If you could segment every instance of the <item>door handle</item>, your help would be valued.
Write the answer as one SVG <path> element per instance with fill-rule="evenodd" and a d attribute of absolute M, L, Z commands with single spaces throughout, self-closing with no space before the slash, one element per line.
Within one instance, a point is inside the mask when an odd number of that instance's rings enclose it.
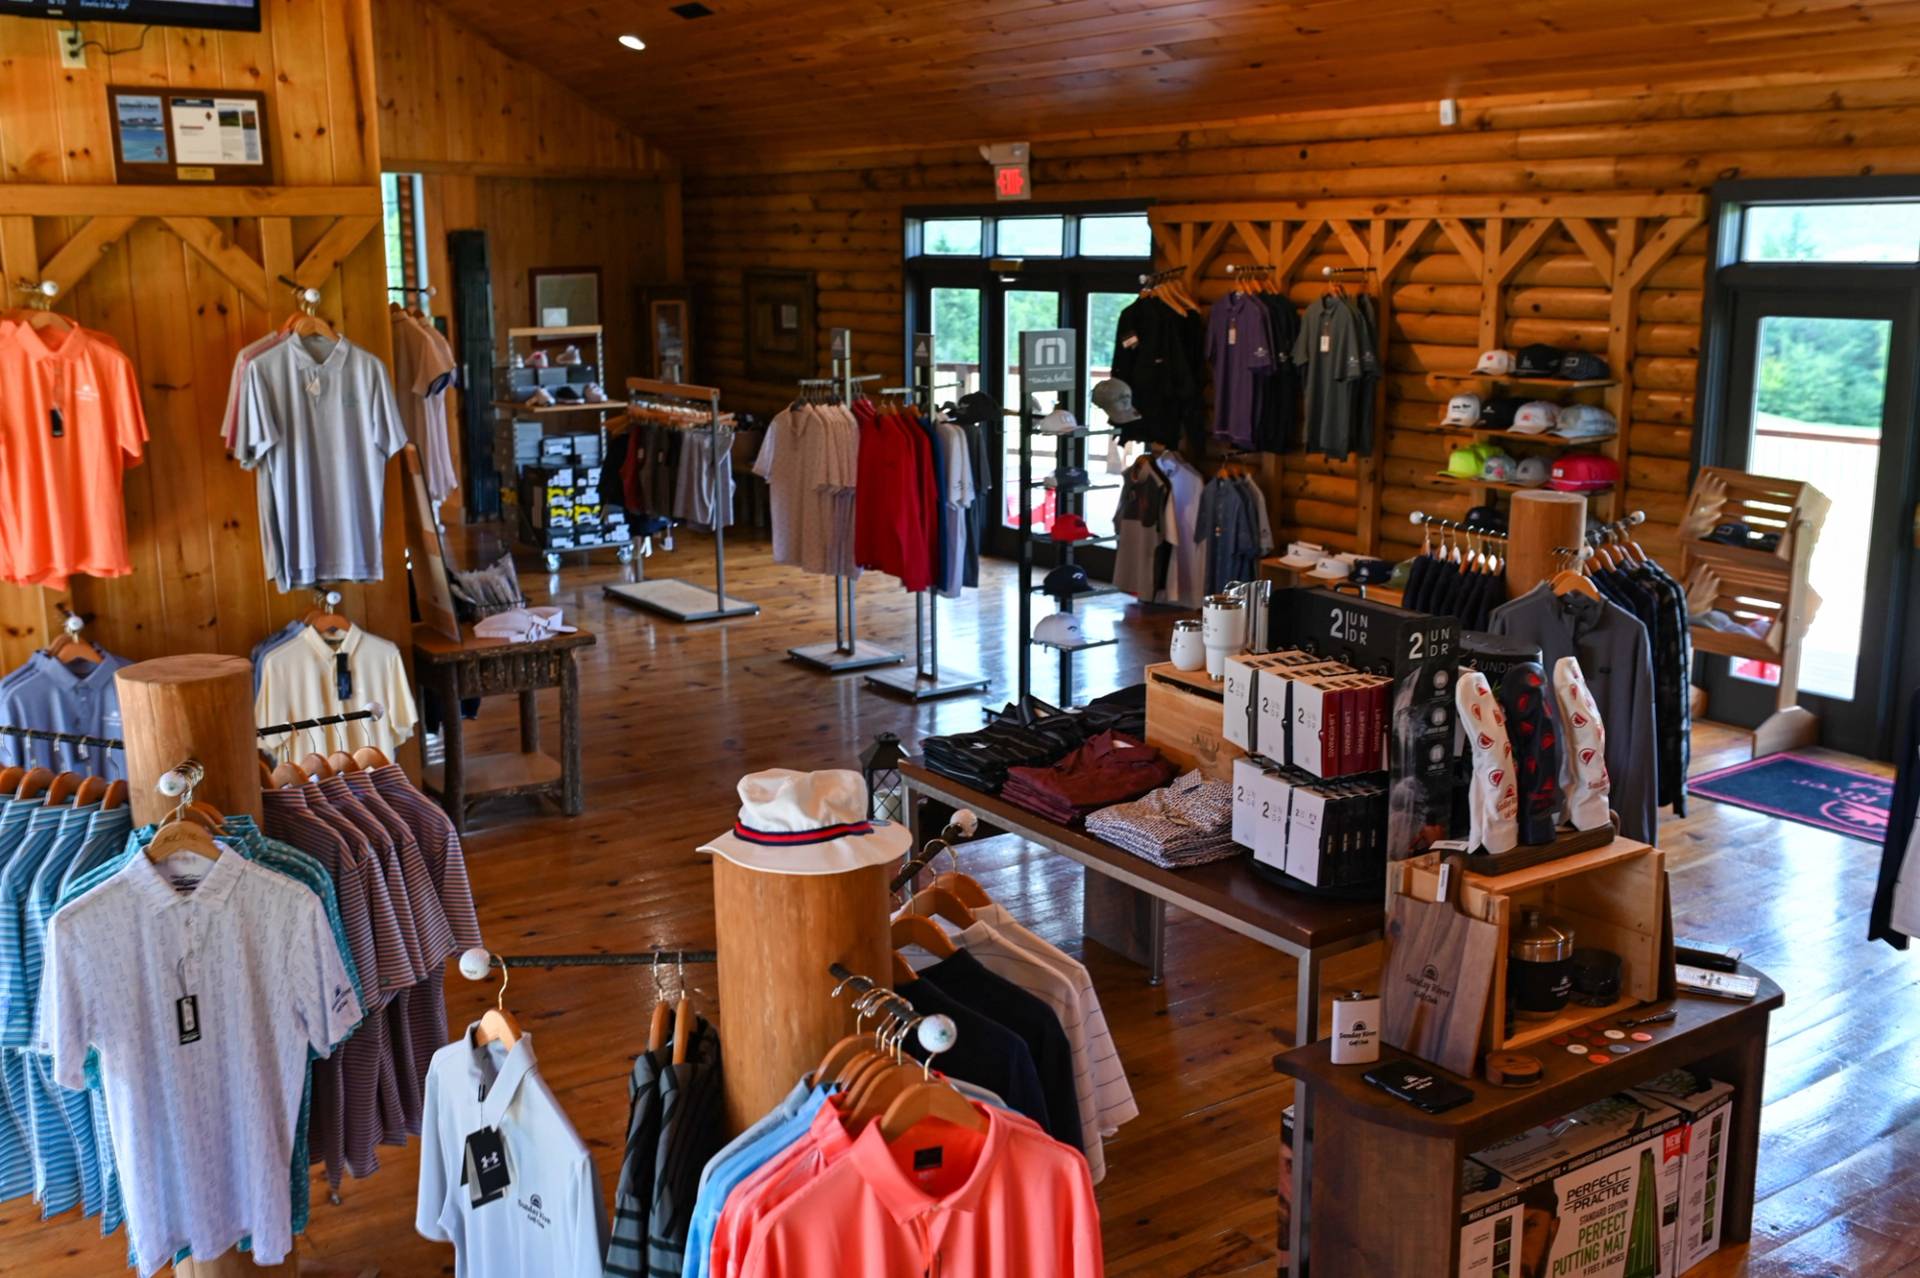
<path fill-rule="evenodd" d="M 1915 504 L 1912 522 L 1912 538 L 1914 547 L 1920 550 L 1920 503 Z"/>

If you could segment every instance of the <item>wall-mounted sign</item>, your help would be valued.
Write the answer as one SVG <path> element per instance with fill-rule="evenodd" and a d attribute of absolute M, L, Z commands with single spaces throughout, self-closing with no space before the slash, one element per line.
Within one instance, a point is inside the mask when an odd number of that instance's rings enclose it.
<path fill-rule="evenodd" d="M 1027 330 L 1019 335 L 1022 360 L 1021 376 L 1026 390 L 1029 394 L 1051 391 L 1071 391 L 1075 386 L 1076 370 L 1074 355 L 1076 335 L 1074 330 Z"/>
<path fill-rule="evenodd" d="M 273 180 L 264 93 L 250 90 L 166 90 L 113 86 L 108 89 L 110 117 L 113 121 L 116 179 L 123 184 L 271 185 Z"/>
<path fill-rule="evenodd" d="M 996 197 L 1002 201 L 1031 199 L 1029 167 L 1025 161 L 1019 163 L 996 166 L 995 173 Z"/>

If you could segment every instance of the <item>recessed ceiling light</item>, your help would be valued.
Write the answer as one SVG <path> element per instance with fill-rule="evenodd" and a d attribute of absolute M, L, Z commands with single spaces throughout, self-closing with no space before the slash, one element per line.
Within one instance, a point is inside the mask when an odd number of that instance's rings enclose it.
<path fill-rule="evenodd" d="M 643 51 L 646 47 L 645 41 L 636 35 L 625 34 L 618 37 L 618 42 L 628 49 L 636 51 Z"/>

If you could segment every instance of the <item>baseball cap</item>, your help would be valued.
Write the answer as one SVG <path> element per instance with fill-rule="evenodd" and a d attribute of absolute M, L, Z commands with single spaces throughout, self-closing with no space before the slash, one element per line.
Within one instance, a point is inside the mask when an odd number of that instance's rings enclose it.
<path fill-rule="evenodd" d="M 1591 438 L 1615 435 L 1618 431 L 1618 422 L 1606 408 L 1596 405 L 1578 404 L 1568 406 L 1559 413 L 1558 420 L 1553 429 L 1554 433 L 1565 438 Z"/>
<path fill-rule="evenodd" d="M 1482 415 L 1483 401 L 1478 394 L 1464 393 L 1453 397 L 1449 400 L 1442 425 L 1473 425 L 1478 423 Z"/>
<path fill-rule="evenodd" d="M 1328 553 L 1325 548 L 1315 543 L 1297 541 L 1289 544 L 1286 554 L 1279 560 L 1283 566 L 1297 570 L 1307 570 L 1316 566 Z"/>
<path fill-rule="evenodd" d="M 1091 532 L 1082 516 L 1070 512 L 1056 515 L 1049 529 L 1049 535 L 1053 540 L 1063 542 L 1075 542 L 1089 540 L 1092 536 Z"/>
<path fill-rule="evenodd" d="M 1534 377 L 1558 377 L 1561 363 L 1567 352 L 1546 344 L 1533 344 L 1521 348 L 1515 355 L 1515 371 L 1518 375 Z"/>
<path fill-rule="evenodd" d="M 1503 453 L 1497 453 L 1484 459 L 1480 478 L 1484 480 L 1505 483 L 1513 481 L 1515 466 L 1514 459 Z"/>
<path fill-rule="evenodd" d="M 1066 612 L 1056 612 L 1037 623 L 1033 638 L 1037 641 L 1058 647 L 1076 647 L 1084 645 L 1087 641 L 1076 617 Z"/>
<path fill-rule="evenodd" d="M 1126 382 L 1108 377 L 1096 384 L 1091 393 L 1092 402 L 1104 411 L 1109 422 L 1115 425 L 1123 425 L 1141 420 L 1141 415 L 1132 403 L 1133 391 Z"/>
<path fill-rule="evenodd" d="M 1501 349 L 1482 351 L 1474 371 L 1478 373 L 1496 376 L 1503 376 L 1511 374 L 1514 368 L 1515 358 L 1512 352 Z"/>
<path fill-rule="evenodd" d="M 1490 532 L 1503 533 L 1507 528 L 1507 520 L 1505 515 L 1493 506 L 1481 505 L 1468 509 L 1462 522 L 1472 529 Z"/>
<path fill-rule="evenodd" d="M 1729 521 L 1717 525 L 1703 540 L 1732 546 L 1745 547 L 1751 543 L 1753 536 L 1751 527 L 1743 521 Z"/>
<path fill-rule="evenodd" d="M 982 392 L 972 392 L 960 398 L 954 409 L 955 420 L 961 424 L 986 425 L 1000 420 L 1000 406 L 989 396 Z"/>
<path fill-rule="evenodd" d="M 906 825 L 869 819 L 869 790 L 865 779 L 858 771 L 840 769 L 806 772 L 777 768 L 746 775 L 736 786 L 741 801 L 735 827 L 701 845 L 698 851 L 718 854 L 737 864 L 760 871 L 799 875 L 824 875 L 897 862 L 909 849 L 912 837 Z"/>
<path fill-rule="evenodd" d="M 1083 490 L 1089 486 L 1090 481 L 1086 469 L 1078 467 L 1063 467 L 1048 475 L 1043 482 L 1044 487 L 1069 491 Z"/>
<path fill-rule="evenodd" d="M 1472 448 L 1456 448 L 1450 454 L 1446 473 L 1460 478 L 1473 479 L 1479 478 L 1483 463 L 1477 451 Z"/>
<path fill-rule="evenodd" d="M 1550 467 L 1544 458 L 1537 456 L 1530 456 L 1520 460 L 1514 469 L 1513 482 L 1526 487 L 1538 487 L 1544 485 L 1550 477 Z"/>
<path fill-rule="evenodd" d="M 1391 561 L 1372 558 L 1361 558 L 1354 563 L 1352 571 L 1352 579 L 1363 584 L 1384 584 L 1391 581 L 1397 566 Z"/>
<path fill-rule="evenodd" d="M 1348 579 L 1351 573 L 1352 566 L 1345 560 L 1333 557 L 1328 557 L 1321 560 L 1308 575 L 1318 579 L 1335 581 Z"/>
<path fill-rule="evenodd" d="M 1065 409 L 1056 409 L 1036 423 L 1034 430 L 1038 433 L 1066 435 L 1074 433 L 1079 430 L 1079 426 L 1073 415 Z"/>
<path fill-rule="evenodd" d="M 1549 487 L 1557 491 L 1570 492 L 1596 492 L 1611 489 L 1618 481 L 1618 466 L 1612 459 L 1595 454 L 1570 454 L 1557 459 L 1553 464 Z"/>
<path fill-rule="evenodd" d="M 1557 406 L 1550 402 L 1542 400 L 1527 401 L 1516 412 L 1511 430 L 1516 433 L 1531 434 L 1544 434 L 1557 424 L 1559 413 Z"/>
<path fill-rule="evenodd" d="M 1044 593 L 1057 597 L 1063 597 L 1090 592 L 1093 588 L 1085 567 L 1077 564 L 1063 564 L 1056 567 L 1047 574 L 1043 584 Z"/>
<path fill-rule="evenodd" d="M 1580 351 L 1569 351 L 1563 355 L 1557 375 L 1568 380 L 1602 380 L 1610 377 L 1610 369 L 1606 361 L 1598 355 Z"/>
<path fill-rule="evenodd" d="M 1528 401 L 1513 397 L 1494 397 L 1487 401 L 1481 423 L 1484 428 L 1491 430 L 1505 431 L 1511 429 L 1519 411 Z"/>

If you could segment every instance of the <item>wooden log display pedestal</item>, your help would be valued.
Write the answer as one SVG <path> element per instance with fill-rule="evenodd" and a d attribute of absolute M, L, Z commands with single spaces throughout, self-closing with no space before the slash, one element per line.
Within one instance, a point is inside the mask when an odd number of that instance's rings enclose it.
<path fill-rule="evenodd" d="M 829 966 L 835 961 L 883 986 L 891 986 L 887 865 L 875 865 L 835 874 L 782 874 L 747 868 L 715 853 L 713 857 L 719 1003 L 724 1050 L 727 1122 L 736 1133 L 766 1114 L 855 1025 L 849 997 L 834 998 Z"/>
<path fill-rule="evenodd" d="M 1579 548 L 1585 545 L 1587 501 L 1581 494 L 1533 490 L 1513 494 L 1509 518 L 1506 576 L 1509 598 L 1517 598 L 1554 574 L 1562 564 L 1556 561 L 1555 547 Z"/>

